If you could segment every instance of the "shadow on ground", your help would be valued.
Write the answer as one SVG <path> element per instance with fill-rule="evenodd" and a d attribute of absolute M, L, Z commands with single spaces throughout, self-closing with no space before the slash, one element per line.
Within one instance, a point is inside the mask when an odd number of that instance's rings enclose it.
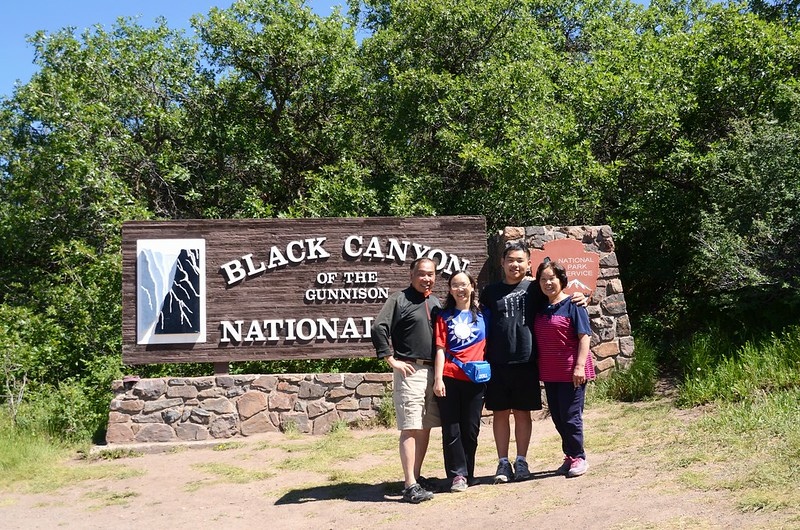
<path fill-rule="evenodd" d="M 401 501 L 403 484 L 399 482 L 393 482 L 373 484 L 346 482 L 332 485 L 311 487 L 291 490 L 277 500 L 274 505 L 288 505 L 330 500 L 344 500 L 354 502 L 376 502 Z M 434 478 L 429 480 L 433 493 L 444 493 L 449 492 L 449 482 L 445 479 Z M 533 481 L 555 476 L 555 472 L 548 471 L 544 472 L 533 472 L 528 480 Z M 477 477 L 471 486 L 492 485 L 494 476 Z"/>
<path fill-rule="evenodd" d="M 401 492 L 402 484 L 398 482 L 373 484 L 346 482 L 332 485 L 321 486 L 290 490 L 276 501 L 275 505 L 299 504 L 336 499 L 354 502 L 385 502 L 389 497 L 390 492 Z"/>

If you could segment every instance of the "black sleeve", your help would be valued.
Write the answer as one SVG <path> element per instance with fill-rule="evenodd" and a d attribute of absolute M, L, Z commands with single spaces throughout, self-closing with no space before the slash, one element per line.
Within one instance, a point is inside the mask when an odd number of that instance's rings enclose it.
<path fill-rule="evenodd" d="M 371 338 L 376 351 L 377 357 L 382 359 L 393 354 L 391 339 L 392 332 L 396 320 L 397 306 L 397 296 L 391 296 L 384 304 L 381 310 L 372 325 Z"/>

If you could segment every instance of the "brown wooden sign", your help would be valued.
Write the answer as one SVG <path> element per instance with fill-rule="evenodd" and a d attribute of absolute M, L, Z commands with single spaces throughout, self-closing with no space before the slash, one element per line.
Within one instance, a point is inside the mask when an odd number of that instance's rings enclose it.
<path fill-rule="evenodd" d="M 475 216 L 421 218 L 336 218 L 281 220 L 198 220 L 155 222 L 128 222 L 123 225 L 123 361 L 127 364 L 356 357 L 373 355 L 370 325 L 390 293 L 409 286 L 411 262 L 420 257 L 431 257 L 437 264 L 436 294 L 443 298 L 447 292 L 447 277 L 464 268 L 479 276 L 487 260 L 485 218 Z"/>

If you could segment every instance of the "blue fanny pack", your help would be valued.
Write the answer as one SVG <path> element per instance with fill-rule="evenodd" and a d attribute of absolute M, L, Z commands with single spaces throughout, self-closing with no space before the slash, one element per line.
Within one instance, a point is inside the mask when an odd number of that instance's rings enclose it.
<path fill-rule="evenodd" d="M 483 383 L 488 382 L 491 378 L 491 366 L 489 362 L 485 361 L 470 361 L 465 363 L 457 359 L 448 353 L 447 355 L 449 359 L 461 369 L 473 383 Z"/>

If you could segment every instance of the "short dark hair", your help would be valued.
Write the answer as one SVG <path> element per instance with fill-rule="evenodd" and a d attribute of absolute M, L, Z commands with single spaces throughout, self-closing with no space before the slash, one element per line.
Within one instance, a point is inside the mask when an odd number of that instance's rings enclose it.
<path fill-rule="evenodd" d="M 502 256 L 504 260 L 508 254 L 513 251 L 523 251 L 530 258 L 530 252 L 528 247 L 523 241 L 519 240 L 517 241 L 513 241 L 506 244 Z"/>
<path fill-rule="evenodd" d="M 568 277 L 565 268 L 559 263 L 555 261 L 551 261 L 547 256 L 537 269 L 536 276 L 537 283 L 541 276 L 542 272 L 548 269 L 552 270 L 555 277 L 559 280 L 561 289 L 566 289 L 568 282 Z"/>
<path fill-rule="evenodd" d="M 435 261 L 432 259 L 428 257 L 422 257 L 416 259 L 411 263 L 410 268 L 412 272 L 416 270 L 417 266 L 422 262 L 428 261 L 434 264 L 435 267 Z"/>

